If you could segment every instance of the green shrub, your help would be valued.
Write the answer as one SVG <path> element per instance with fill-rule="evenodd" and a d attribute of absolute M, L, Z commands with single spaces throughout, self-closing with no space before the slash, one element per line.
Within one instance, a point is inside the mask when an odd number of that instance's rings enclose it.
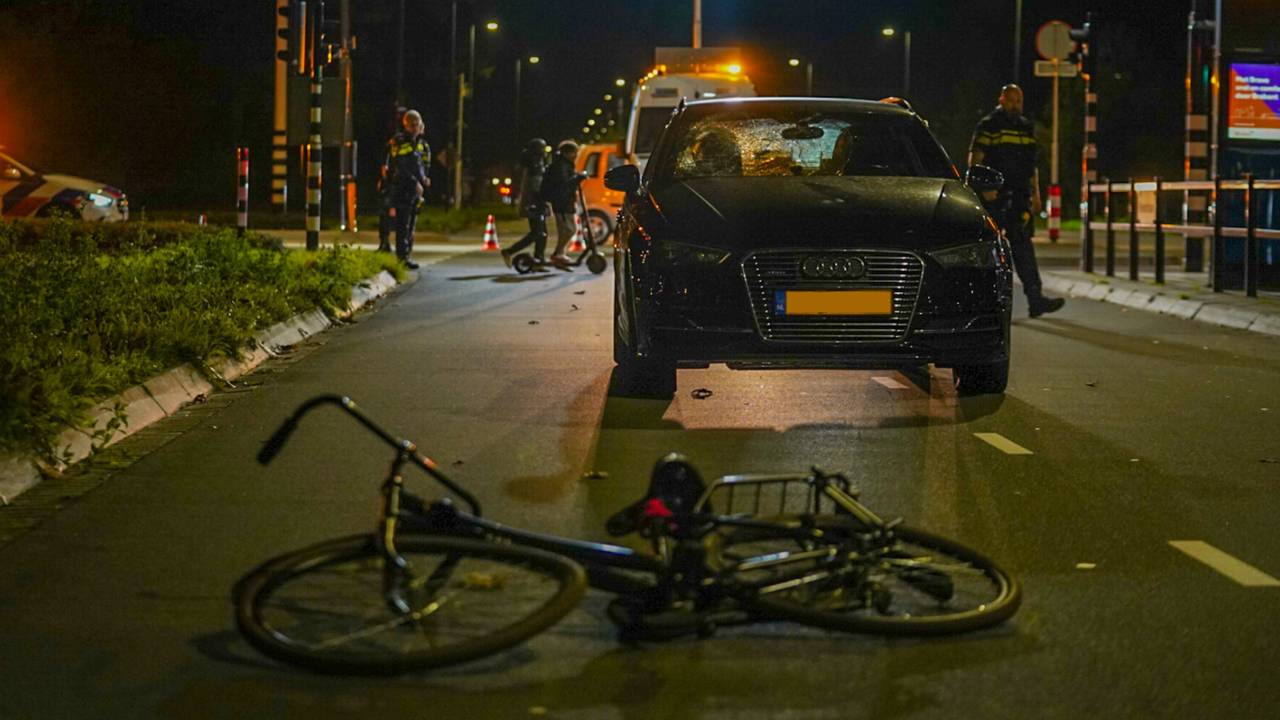
<path fill-rule="evenodd" d="M 53 437 L 66 425 L 83 423 L 86 410 L 97 401 L 185 361 L 199 366 L 214 354 L 236 355 L 254 333 L 299 312 L 319 306 L 331 312 L 346 307 L 353 284 L 386 268 L 402 278 L 400 266 L 387 255 L 343 247 L 310 253 L 285 250 L 273 239 L 253 234 L 238 238 L 234 230 L 175 223 L 89 224 L 58 219 L 43 221 L 0 222 L 0 434 L 0 451 L 32 450 L 51 458 Z"/>

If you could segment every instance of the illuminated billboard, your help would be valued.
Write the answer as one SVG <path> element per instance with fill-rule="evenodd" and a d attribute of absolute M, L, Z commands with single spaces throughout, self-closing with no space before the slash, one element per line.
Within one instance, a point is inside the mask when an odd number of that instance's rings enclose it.
<path fill-rule="evenodd" d="M 1264 64 L 1232 63 L 1230 67 L 1229 84 L 1227 135 L 1231 139 L 1280 141 L 1280 65 Z"/>

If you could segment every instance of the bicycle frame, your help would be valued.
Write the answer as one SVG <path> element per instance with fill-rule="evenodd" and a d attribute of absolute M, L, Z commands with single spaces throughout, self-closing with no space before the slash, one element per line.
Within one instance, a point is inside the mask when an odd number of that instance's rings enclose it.
<path fill-rule="evenodd" d="M 409 565 L 396 549 L 397 532 L 443 535 L 516 544 L 561 555 L 585 566 L 591 586 L 622 595 L 640 593 L 710 604 L 742 592 L 760 593 L 826 577 L 827 573 L 813 570 L 810 561 L 827 559 L 834 563 L 858 557 L 870 547 L 891 541 L 891 531 L 897 520 L 885 522 L 856 500 L 845 476 L 813 470 L 813 475 L 742 475 L 722 477 L 706 488 L 695 507 L 708 509 L 715 494 L 726 490 L 731 511 L 735 492 L 754 491 L 754 512 L 735 515 L 701 511 L 680 519 L 683 527 L 671 533 L 660 523 L 651 537 L 654 553 L 644 553 L 622 546 L 558 537 L 512 527 L 483 518 L 479 501 L 444 474 L 431 459 L 419 453 L 415 442 L 394 437 L 363 413 L 350 398 L 331 394 L 318 396 L 302 404 L 267 441 L 257 458 L 264 465 L 273 460 L 306 413 L 323 404 L 335 404 L 397 451 L 380 490 L 383 496 L 376 535 L 377 546 L 385 558 L 384 594 L 392 610 L 411 612 L 400 587 Z M 708 562 L 704 539 L 720 528 L 752 528 L 794 534 L 797 539 L 816 538 L 821 532 L 802 523 L 759 520 L 763 487 L 781 486 L 780 516 L 787 514 L 787 489 L 794 483 L 803 483 L 808 495 L 801 508 L 805 514 L 821 514 L 825 500 L 835 513 L 851 516 L 859 526 L 857 547 L 837 551 L 828 546 L 817 550 L 778 553 L 742 561 L 734 569 L 755 570 L 804 563 L 806 568 L 794 575 L 756 583 L 737 581 L 729 588 L 716 577 Z M 416 466 L 464 503 L 468 510 L 459 509 L 448 497 L 428 502 L 405 490 L 402 469 L 407 465 Z"/>

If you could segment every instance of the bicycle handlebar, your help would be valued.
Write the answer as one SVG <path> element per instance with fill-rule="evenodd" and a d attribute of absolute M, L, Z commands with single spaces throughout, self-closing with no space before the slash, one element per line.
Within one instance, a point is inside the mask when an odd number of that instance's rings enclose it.
<path fill-rule="evenodd" d="M 318 406 L 324 404 L 335 404 L 352 416 L 362 425 L 390 445 L 434 479 L 442 484 L 469 506 L 473 515 L 480 516 L 481 510 L 478 501 L 470 494 L 437 470 L 434 462 L 418 453 L 416 444 L 406 439 L 398 439 L 380 427 L 364 414 L 349 397 L 332 394 L 324 394 L 312 398 L 298 407 L 267 440 L 257 455 L 257 461 L 264 466 L 270 463 L 279 453 L 306 414 Z"/>

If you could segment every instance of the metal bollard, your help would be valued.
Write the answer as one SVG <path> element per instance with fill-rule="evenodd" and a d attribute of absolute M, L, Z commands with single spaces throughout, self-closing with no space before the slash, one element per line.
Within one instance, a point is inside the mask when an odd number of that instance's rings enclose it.
<path fill-rule="evenodd" d="M 1247 297 L 1258 297 L 1258 283 L 1259 265 L 1257 235 L 1257 212 L 1256 195 L 1254 187 L 1255 177 L 1250 172 L 1247 176 L 1247 186 L 1245 199 L 1246 230 L 1244 268 L 1245 289 Z"/>
<path fill-rule="evenodd" d="M 1115 234 L 1113 222 L 1113 181 L 1108 178 L 1106 182 L 1107 188 L 1105 193 L 1106 211 L 1106 251 L 1105 272 L 1108 277 L 1115 277 Z"/>
<path fill-rule="evenodd" d="M 236 151 L 238 171 L 238 184 L 236 208 L 237 212 L 237 236 L 244 236 L 248 227 L 249 166 L 249 149 L 245 147 L 238 147 Z"/>
<path fill-rule="evenodd" d="M 1082 225 L 1083 231 L 1081 254 L 1081 271 L 1088 273 L 1094 273 L 1094 235 L 1091 223 L 1094 214 L 1093 201 L 1093 194 L 1087 180 L 1083 185 L 1084 196 Z"/>
<path fill-rule="evenodd" d="M 1221 181 L 1220 177 L 1215 177 L 1212 199 L 1213 208 L 1212 265 L 1212 284 L 1213 292 L 1218 293 L 1224 292 L 1225 274 L 1225 239 L 1222 233 L 1223 228 L 1221 206 Z"/>
<path fill-rule="evenodd" d="M 1137 221 L 1137 193 L 1134 180 L 1131 176 L 1129 180 L 1129 242 L 1128 275 L 1129 279 L 1135 281 L 1139 279 L 1139 268 L 1138 264 L 1139 254 L 1139 241 L 1136 227 Z"/>
<path fill-rule="evenodd" d="M 1164 285 L 1165 279 L 1165 238 L 1161 216 L 1162 205 L 1161 200 L 1162 182 L 1158 175 L 1155 179 L 1155 214 L 1154 218 L 1155 228 L 1155 283 Z"/>

